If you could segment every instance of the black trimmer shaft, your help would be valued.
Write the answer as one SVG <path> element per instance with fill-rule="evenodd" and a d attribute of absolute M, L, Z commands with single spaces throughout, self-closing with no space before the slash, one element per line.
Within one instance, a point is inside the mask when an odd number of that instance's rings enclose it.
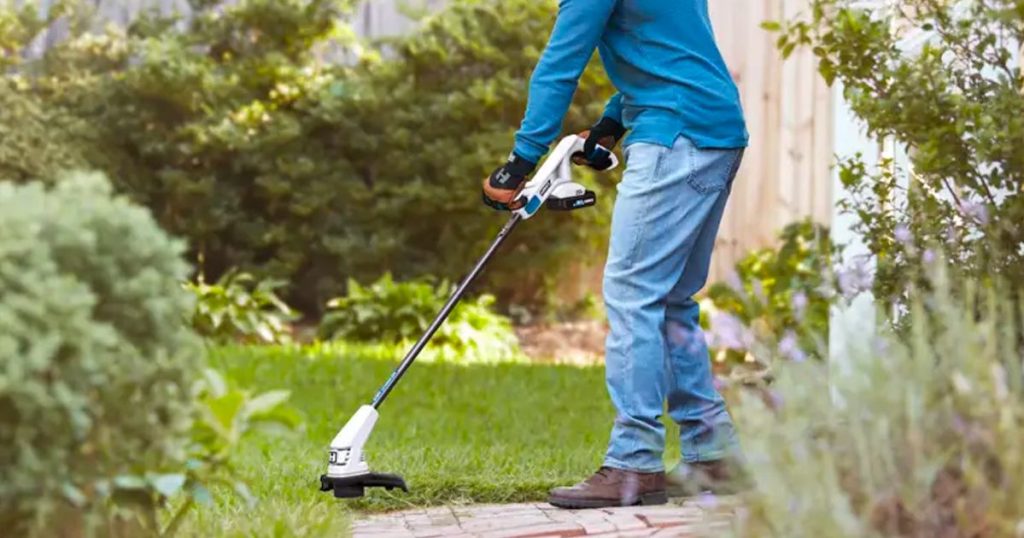
<path fill-rule="evenodd" d="M 379 408 L 406 371 L 411 365 L 433 335 L 446 319 L 484 267 L 521 219 L 519 213 L 513 213 L 490 246 L 466 277 L 460 283 L 425 332 L 409 351 L 385 383 L 376 394 L 371 405 L 375 408 Z"/>

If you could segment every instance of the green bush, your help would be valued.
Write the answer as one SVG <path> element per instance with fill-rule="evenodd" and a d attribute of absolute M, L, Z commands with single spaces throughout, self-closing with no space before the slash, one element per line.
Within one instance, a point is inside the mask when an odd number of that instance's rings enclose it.
<path fill-rule="evenodd" d="M 435 285 L 428 281 L 395 282 L 390 274 L 385 275 L 365 288 L 354 281 L 349 282 L 347 295 L 329 301 L 327 314 L 321 319 L 320 334 L 322 338 L 365 342 L 402 343 L 415 341 L 422 335 L 450 296 L 454 288 L 446 282 Z M 487 294 L 476 298 L 464 297 L 434 336 L 430 347 L 441 348 L 449 353 L 441 353 L 442 358 L 457 361 L 483 361 L 513 358 L 518 350 L 518 343 L 509 320 L 490 309 L 495 299 Z"/>
<path fill-rule="evenodd" d="M 163 468 L 183 457 L 191 422 L 190 385 L 201 353 L 193 334 L 183 324 L 193 305 L 180 284 L 190 270 L 181 258 L 185 246 L 159 229 L 147 211 L 111 194 L 107 182 L 98 176 L 74 175 L 47 191 L 39 182 L 21 186 L 0 182 L 0 460 L 0 526 L 13 535 L 53 534 L 68 509 L 88 516 L 84 524 L 99 525 L 116 475 Z"/>
<path fill-rule="evenodd" d="M 96 164 L 118 180 L 117 189 L 149 207 L 164 228 L 189 240 L 194 256 L 203 256 L 206 275 L 214 279 L 232 268 L 289 281 L 289 303 L 315 314 L 328 298 L 342 293 L 347 278 L 368 281 L 389 270 L 402 278 L 439 274 L 453 279 L 477 257 L 505 220 L 479 203 L 479 182 L 509 152 L 525 103 L 527 81 L 553 19 L 556 3 L 525 0 L 455 0 L 442 12 L 425 19 L 416 33 L 380 44 L 357 48 L 339 20 L 350 4 L 344 0 L 245 0 L 228 4 L 195 0 L 189 25 L 150 13 L 125 32 L 84 33 L 50 50 L 43 60 L 24 66 L 26 83 L 55 106 L 66 108 L 95 127 L 106 153 L 118 156 Z M 603 248 L 610 205 L 607 199 L 597 209 L 544 217 L 548 224 L 517 235 L 485 275 L 486 286 L 504 300 L 524 304 L 543 302 L 557 281 L 559 269 Z M 572 130 L 581 129 L 595 120 L 612 88 L 596 67 L 585 75 L 566 123 Z M 331 63 L 322 59 L 328 48 L 341 49 L 357 62 Z"/>
<path fill-rule="evenodd" d="M 748 329 L 757 340 L 774 342 L 788 358 L 801 360 L 811 357 L 821 358 L 822 351 L 827 351 L 825 340 L 828 332 L 829 306 L 834 297 L 831 270 L 831 264 L 837 248 L 831 243 L 828 228 L 805 219 L 788 225 L 779 233 L 779 246 L 752 250 L 735 264 L 735 273 L 725 281 L 713 284 L 708 288 L 702 316 L 705 327 L 713 329 L 714 321 L 726 324 L 734 321 Z M 757 368 L 767 367 L 771 356 L 756 356 L 744 347 L 730 347 L 731 342 L 717 342 L 712 329 L 712 344 L 719 344 L 713 352 L 716 362 L 732 367 L 745 364 Z"/>
<path fill-rule="evenodd" d="M 0 131 L 3 135 L 0 145 L 0 180 L 23 182 L 30 179 L 52 179 L 63 170 L 89 168 L 90 136 L 83 122 L 62 111 L 49 107 L 43 100 L 27 91 L 18 89 L 16 83 L 10 80 L 0 80 Z"/>
<path fill-rule="evenodd" d="M 507 218 L 480 205 L 479 182 L 510 149 L 524 109 L 528 79 L 542 49 L 557 9 L 555 2 L 524 0 L 458 0 L 448 3 L 444 11 L 423 21 L 421 30 L 389 43 L 388 60 L 364 63 L 340 89 L 338 98 L 318 98 L 318 109 L 327 123 L 339 126 L 338 133 L 360 133 L 346 138 L 340 149 L 353 170 L 356 183 L 345 193 L 374 212 L 350 222 L 350 234 L 358 230 L 365 239 L 342 257 L 348 269 L 342 273 L 366 281 L 390 269 L 400 280 L 434 274 L 454 281 L 472 266 Z M 516 231 L 484 273 L 478 286 L 496 295 L 503 304 L 543 305 L 550 301 L 565 268 L 588 258 L 603 258 L 608 230 L 612 197 L 611 175 L 591 176 L 577 167 L 574 172 L 598 192 L 599 206 L 570 213 L 546 213 Z M 595 60 L 583 77 L 564 123 L 569 132 L 580 131 L 597 119 L 613 89 Z"/>
<path fill-rule="evenodd" d="M 907 333 L 896 335 L 881 322 L 877 335 L 863 335 L 849 352 L 852 359 L 827 366 L 817 361 L 780 363 L 769 407 L 762 398 L 746 398 L 734 411 L 757 486 L 740 521 L 741 535 L 756 537 L 869 537 L 880 536 L 933 537 L 1019 536 L 1024 526 L 1024 407 L 1024 375 L 1020 343 L 1024 332 L 1021 303 L 1007 300 L 1006 288 L 986 289 L 973 282 L 960 299 L 950 292 L 950 279 L 940 273 L 928 282 L 937 291 L 917 296 L 909 314 Z"/>
<path fill-rule="evenodd" d="M 233 340 L 256 340 L 265 343 L 287 343 L 291 341 L 291 333 L 288 322 L 295 318 L 295 312 L 277 296 L 276 290 L 283 286 L 283 282 L 269 279 L 257 280 L 251 274 L 234 271 L 228 271 L 215 284 L 207 284 L 201 274 L 197 281 L 185 283 L 185 287 L 196 296 L 196 305 L 191 319 L 193 328 L 200 334 L 210 339 L 221 342 Z"/>
<path fill-rule="evenodd" d="M 872 286 L 876 299 L 906 307 L 908 284 L 920 278 L 918 263 L 942 250 L 973 279 L 986 280 L 995 275 L 1014 283 L 1024 281 L 1024 228 L 1020 225 L 1024 216 L 1024 104 L 1019 48 L 1024 39 L 1024 13 L 1018 0 L 988 0 L 963 3 L 926 0 L 901 0 L 898 9 L 880 9 L 854 0 L 813 0 L 805 15 L 784 24 L 770 23 L 766 26 L 783 31 L 778 43 L 784 54 L 805 45 L 816 55 L 821 73 L 829 81 L 841 81 L 845 100 L 873 138 L 891 140 L 906 162 L 884 157 L 876 167 L 868 164 L 858 155 L 840 161 L 838 178 L 851 195 L 839 202 L 839 208 L 853 219 L 871 253 L 877 272 Z M 917 32 L 915 38 L 907 40 L 908 32 Z"/>

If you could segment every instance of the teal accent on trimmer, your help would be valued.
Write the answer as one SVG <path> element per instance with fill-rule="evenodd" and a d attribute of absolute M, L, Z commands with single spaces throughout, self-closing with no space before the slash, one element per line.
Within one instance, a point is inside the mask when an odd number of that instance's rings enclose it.
<path fill-rule="evenodd" d="M 532 215 L 534 213 L 540 208 L 541 202 L 540 197 L 534 195 L 528 202 L 524 208 L 527 213 Z"/>

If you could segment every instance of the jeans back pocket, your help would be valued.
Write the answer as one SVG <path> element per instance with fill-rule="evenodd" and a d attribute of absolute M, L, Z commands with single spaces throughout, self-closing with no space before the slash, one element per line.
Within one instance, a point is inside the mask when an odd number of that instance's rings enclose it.
<path fill-rule="evenodd" d="M 742 148 L 732 149 L 701 149 L 691 144 L 689 149 L 691 153 L 690 158 L 692 166 L 686 180 L 693 189 L 704 194 L 714 193 L 723 190 L 729 186 L 734 178 L 740 165 L 744 151 Z"/>

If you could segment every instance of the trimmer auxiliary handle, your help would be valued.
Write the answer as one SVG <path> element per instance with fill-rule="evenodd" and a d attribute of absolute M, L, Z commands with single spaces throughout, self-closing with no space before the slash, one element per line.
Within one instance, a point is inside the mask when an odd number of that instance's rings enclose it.
<path fill-rule="evenodd" d="M 412 347 L 374 397 L 370 405 L 362 405 L 331 442 L 328 471 L 320 477 L 320 491 L 332 491 L 337 498 L 361 497 L 366 487 L 383 487 L 389 490 L 396 488 L 408 491 L 405 481 L 398 475 L 371 472 L 366 462 L 363 448 L 379 415 L 378 409 L 432 337 L 461 299 L 466 291 L 519 222 L 530 218 L 543 206 L 557 210 L 572 210 L 590 206 L 596 202 L 596 194 L 571 180 L 571 158 L 583 151 L 584 139 L 573 134 L 562 139 L 520 193 L 521 207 L 513 212 L 492 243 L 468 274 L 459 284 L 425 332 Z M 594 152 L 605 152 L 612 163 L 606 170 L 616 167 L 618 162 L 614 154 L 598 145 Z"/>

